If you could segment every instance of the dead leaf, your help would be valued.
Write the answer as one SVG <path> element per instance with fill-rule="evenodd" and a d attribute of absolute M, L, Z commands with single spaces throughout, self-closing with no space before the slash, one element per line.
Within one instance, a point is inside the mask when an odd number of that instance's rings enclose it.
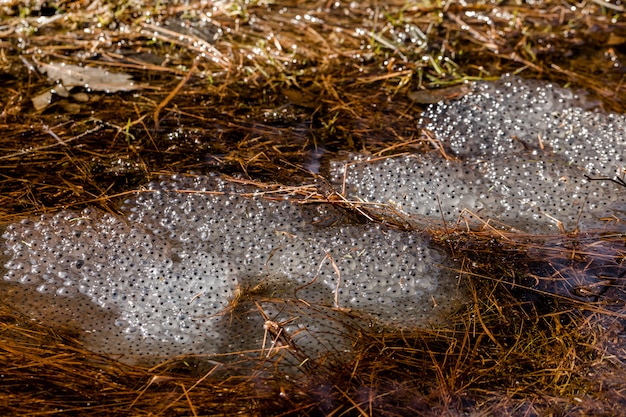
<path fill-rule="evenodd" d="M 63 63 L 37 63 L 38 70 L 47 75 L 48 79 L 54 82 L 61 82 L 64 87 L 68 89 L 78 86 L 94 91 L 102 91 L 108 93 L 112 93 L 122 91 L 132 91 L 141 88 L 139 85 L 134 84 L 129 74 L 121 73 L 112 73 L 100 67 L 95 67 L 81 66 Z"/>

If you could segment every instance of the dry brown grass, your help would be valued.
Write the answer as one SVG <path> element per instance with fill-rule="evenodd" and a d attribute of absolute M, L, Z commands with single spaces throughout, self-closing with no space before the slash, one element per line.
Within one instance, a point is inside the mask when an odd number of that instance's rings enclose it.
<path fill-rule="evenodd" d="M 364 150 L 380 156 L 433 149 L 432 138 L 417 128 L 416 116 L 425 103 L 454 97 L 465 80 L 491 78 L 509 72 L 583 88 L 606 109 L 623 112 L 626 105 L 623 69 L 626 28 L 620 10 L 600 7 L 596 1 L 579 3 L 548 1 L 535 5 L 440 2 L 365 2 L 357 8 L 327 1 L 215 2 L 211 7 L 198 3 L 75 1 L 58 2 L 58 11 L 34 2 L 2 2 L 0 28 L 0 131 L 0 219 L 4 224 L 31 214 L 94 204 L 115 212 L 117 199 L 162 172 L 202 173 L 217 170 L 265 184 L 266 194 L 295 195 L 310 203 L 328 201 L 361 218 L 412 227 L 388 206 L 379 211 L 344 199 L 327 189 L 310 186 L 315 178 L 302 167 L 317 148 L 330 155 L 338 150 Z M 451 318 L 452 325 L 441 330 L 377 331 L 360 334 L 353 360 L 331 367 L 315 368 L 295 378 L 248 363 L 225 370 L 202 358 L 175 359 L 153 368 L 127 366 L 84 350 L 71 333 L 45 328 L 3 306 L 0 312 L 0 415 L 398 415 L 622 415 L 624 406 L 624 237 L 595 234 L 537 238 L 484 230 L 465 231 L 443 228 L 432 233 L 463 265 L 458 275 L 469 285 L 473 301 Z M 100 67 L 132 75 L 141 91 L 110 94 L 76 90 L 67 98 L 56 95 L 49 106 L 37 112 L 30 100 L 52 86 L 45 76 L 30 69 L 38 62 L 61 62 Z"/>
<path fill-rule="evenodd" d="M 3 4 L 2 37 L 0 59 L 4 87 L 0 93 L 0 126 L 4 133 L 0 148 L 2 211 L 5 215 L 43 211 L 100 198 L 136 187 L 159 172 L 207 171 L 240 172 L 258 178 L 300 181 L 306 174 L 291 167 L 306 162 L 312 150 L 364 150 L 375 152 L 394 146 L 394 151 L 415 150 L 411 143 L 421 137 L 415 118 L 423 104 L 460 93 L 438 88 L 512 72 L 584 88 L 599 98 L 606 110 L 624 110 L 623 56 L 620 47 L 626 37 L 626 29 L 618 12 L 590 3 L 577 6 L 547 1 L 541 6 L 502 4 L 496 7 L 477 1 L 465 6 L 451 2 L 442 7 L 427 1 L 409 5 L 401 1 L 363 4 L 355 8 L 327 2 L 215 2 L 212 7 L 195 2 L 166 4 L 131 1 L 121 3 L 69 1 L 58 4 L 58 10 L 17 1 Z M 73 90 L 69 98 L 53 95 L 51 105 L 41 111 L 33 110 L 31 99 L 51 87 L 46 76 L 31 70 L 39 61 L 95 66 L 132 75 L 141 91 L 111 94 Z"/>

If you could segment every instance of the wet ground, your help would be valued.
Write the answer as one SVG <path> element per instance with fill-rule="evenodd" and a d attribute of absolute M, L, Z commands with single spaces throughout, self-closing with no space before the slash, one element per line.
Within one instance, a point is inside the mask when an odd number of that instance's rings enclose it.
<path fill-rule="evenodd" d="M 56 4 L 10 1 L 0 3 L 0 215 L 4 224 L 32 215 L 93 206 L 116 213 L 124 196 L 163 173 L 207 174 L 215 171 L 259 182 L 301 186 L 327 170 L 330 159 L 341 151 L 358 151 L 384 156 L 404 152 L 423 152 L 433 148 L 433 136 L 419 127 L 416 119 L 427 104 L 463 96 L 467 80 L 498 78 L 505 73 L 553 81 L 584 92 L 593 108 L 624 113 L 625 99 L 626 28 L 623 5 L 618 2 L 519 4 L 515 2 L 364 2 L 187 2 L 167 4 L 132 1 L 121 3 L 69 1 Z M 313 415 L 342 413 L 358 415 L 452 415 L 475 411 L 479 415 L 617 415 L 623 407 L 623 288 L 624 236 L 619 234 L 564 235 L 550 238 L 445 229 L 432 231 L 433 238 L 460 262 L 460 276 L 467 280 L 474 300 L 452 317 L 455 324 L 449 330 L 421 330 L 414 333 L 366 333 L 354 348 L 357 360 L 332 369 L 316 369 L 296 381 L 281 374 L 221 374 L 202 360 L 171 361 L 152 369 L 128 367 L 84 350 L 72 331 L 56 331 L 2 307 L 0 409 L 9 414 L 38 413 L 112 415 L 242 413 L 252 415 Z M 357 222 L 365 220 L 353 207 L 342 205 Z M 317 199 L 327 198 L 331 191 L 323 188 Z"/>

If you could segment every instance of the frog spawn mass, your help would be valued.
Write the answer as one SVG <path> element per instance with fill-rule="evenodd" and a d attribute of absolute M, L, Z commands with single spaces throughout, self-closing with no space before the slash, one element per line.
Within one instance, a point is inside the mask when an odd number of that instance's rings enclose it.
<path fill-rule="evenodd" d="M 240 195 L 249 189 L 229 184 L 216 177 L 170 177 L 149 185 L 146 190 L 125 202 L 125 218 L 90 209 L 79 212 L 64 211 L 8 226 L 4 234 L 7 256 L 5 280 L 11 303 L 28 315 L 49 324 L 60 323 L 78 332 L 88 348 L 134 363 L 186 354 L 208 354 L 266 350 L 280 336 L 280 344 L 294 344 L 294 364 L 347 352 L 364 317 L 394 327 L 419 326 L 431 321 L 433 315 L 452 307 L 457 296 L 455 273 L 442 265 L 445 256 L 420 233 L 401 232 L 374 225 L 350 225 L 330 206 L 297 204 L 292 201 L 272 201 L 259 197 Z M 361 317 L 360 322 L 344 311 L 352 311 Z"/>
<path fill-rule="evenodd" d="M 89 348 L 133 363 L 180 355 L 254 351 L 269 356 L 272 348 L 282 344 L 293 348 L 280 351 L 284 361 L 297 365 L 308 359 L 339 357 L 350 350 L 359 328 L 373 320 L 394 329 L 425 326 L 463 300 L 455 274 L 456 263 L 419 232 L 402 232 L 372 224 L 352 224 L 331 206 L 269 200 L 249 194 L 254 190 L 232 185 L 216 177 L 171 177 L 152 184 L 125 203 L 120 217 L 89 209 L 81 213 L 67 211 L 10 225 L 3 234 L 6 258 L 3 297 L 27 315 L 48 323 L 74 329 Z M 378 159 L 357 155 L 331 162 L 330 181 L 350 199 L 378 203 L 420 228 L 469 217 L 536 234 L 559 233 L 559 225 L 567 230 L 624 228 L 626 200 L 623 186 L 608 179 L 622 175 L 625 151 L 624 117 L 583 111 L 572 93 L 558 87 L 507 77 L 496 83 L 477 83 L 473 92 L 457 101 L 430 106 L 423 114 L 423 125 L 433 131 L 448 153 L 447 158 L 438 152 Z"/>
<path fill-rule="evenodd" d="M 500 228 L 517 230 L 533 234 L 544 234 L 605 229 L 626 230 L 626 184 L 620 183 L 626 174 L 626 117 L 619 115 L 586 111 L 576 105 L 585 103 L 568 90 L 548 84 L 511 77 L 505 77 L 497 82 L 476 83 L 471 93 L 456 101 L 432 105 L 422 115 L 422 125 L 432 132 L 444 151 L 388 158 L 377 158 L 355 155 L 331 162 L 331 181 L 352 200 L 379 204 L 383 211 L 402 214 L 402 219 L 418 226 L 435 222 L 451 224 L 467 220 L 477 225 L 487 221 Z"/>

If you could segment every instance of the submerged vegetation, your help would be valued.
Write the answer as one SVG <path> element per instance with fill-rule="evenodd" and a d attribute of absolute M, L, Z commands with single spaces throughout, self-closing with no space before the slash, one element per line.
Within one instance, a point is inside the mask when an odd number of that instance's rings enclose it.
<path fill-rule="evenodd" d="M 120 198 L 163 173 L 205 173 L 216 171 L 265 187 L 302 186 L 327 168 L 329 157 L 340 151 L 363 151 L 382 156 L 442 146 L 416 120 L 424 105 L 466 94 L 466 81 L 497 78 L 506 73 L 553 81 L 585 92 L 588 106 L 624 113 L 626 107 L 624 6 L 620 2 L 420 1 L 415 2 L 251 1 L 112 2 L 100 1 L 46 2 L 0 1 L 0 130 L 0 220 L 5 224 L 33 214 L 93 206 L 116 212 Z M 444 227 L 430 232 L 460 263 L 459 278 L 469 285 L 472 302 L 457 311 L 444 329 L 363 333 L 354 346 L 355 359 L 347 363 L 308 369 L 297 377 L 246 363 L 225 369 L 201 358 L 175 358 L 152 368 L 128 366 L 85 350 L 72 332 L 44 327 L 0 302 L 0 411 L 7 415 L 390 415 L 621 415 L 626 402 L 623 392 L 625 330 L 624 235 L 571 233 L 541 238 L 497 231 Z M 313 201 L 331 201 L 361 219 L 368 216 L 367 208 L 352 204 L 326 192 L 295 187 Z"/>

